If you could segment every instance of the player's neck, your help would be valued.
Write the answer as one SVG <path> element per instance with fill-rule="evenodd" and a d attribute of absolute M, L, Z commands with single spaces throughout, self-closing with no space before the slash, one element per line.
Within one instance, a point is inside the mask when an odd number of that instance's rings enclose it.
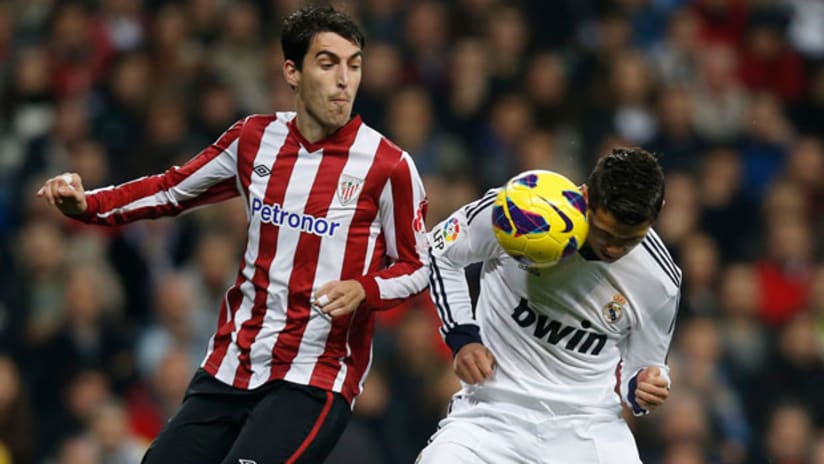
<path fill-rule="evenodd" d="M 301 102 L 298 100 L 298 109 L 295 121 L 296 126 L 303 138 L 310 143 L 314 144 L 328 137 L 341 128 L 337 126 L 323 125 L 317 118 L 313 117 L 305 107 L 301 108 Z"/>

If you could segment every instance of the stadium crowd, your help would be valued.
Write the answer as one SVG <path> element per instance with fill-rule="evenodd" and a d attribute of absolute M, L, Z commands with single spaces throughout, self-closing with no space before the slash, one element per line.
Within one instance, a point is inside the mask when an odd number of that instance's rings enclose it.
<path fill-rule="evenodd" d="M 817 0 L 420 0 L 354 0 L 335 4 L 357 17 L 367 32 L 363 80 L 354 111 L 413 155 L 428 190 L 430 228 L 458 207 L 521 170 L 549 167 L 579 182 L 600 154 L 617 145 L 641 146 L 658 154 L 667 174 L 666 204 L 656 227 L 684 271 L 679 320 L 669 358 L 674 382 L 670 400 L 652 416 L 631 421 L 644 462 L 655 464 L 749 463 L 824 464 L 824 121 L 824 3 Z M 133 464 L 176 408 L 213 331 L 222 295 L 233 279 L 245 239 L 245 209 L 238 198 L 176 219 L 151 221 L 114 229 L 92 228 L 62 217 L 33 195 L 45 177 L 67 171 L 80 173 L 88 189 L 162 171 L 193 156 L 242 115 L 290 110 L 293 96 L 283 81 L 278 26 L 284 16 L 305 2 L 282 0 L 0 0 L 0 452 L 0 464 Z M 430 300 L 424 294 L 411 304 L 379 314 L 372 370 L 351 423 L 329 463 L 411 463 L 437 425 L 457 384 Z"/>

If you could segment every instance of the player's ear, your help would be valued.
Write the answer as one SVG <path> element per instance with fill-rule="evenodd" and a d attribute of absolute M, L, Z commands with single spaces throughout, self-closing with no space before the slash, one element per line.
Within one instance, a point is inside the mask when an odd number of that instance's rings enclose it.
<path fill-rule="evenodd" d="M 284 78 L 287 83 L 293 90 L 297 89 L 300 82 L 301 76 L 301 72 L 294 61 L 290 60 L 285 60 L 283 64 L 283 72 Z"/>
<path fill-rule="evenodd" d="M 588 203 L 588 187 L 585 183 L 580 186 L 580 190 L 586 202 Z"/>

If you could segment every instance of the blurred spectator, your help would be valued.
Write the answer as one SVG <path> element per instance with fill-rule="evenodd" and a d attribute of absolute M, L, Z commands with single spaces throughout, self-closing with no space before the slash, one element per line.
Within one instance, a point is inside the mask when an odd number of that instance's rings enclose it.
<path fill-rule="evenodd" d="M 87 94 L 105 75 L 112 56 L 113 50 L 106 33 L 94 13 L 81 2 L 64 2 L 58 4 L 51 25 L 49 50 L 50 54 L 52 87 L 58 97 L 81 96 Z"/>
<path fill-rule="evenodd" d="M 448 41 L 450 34 L 447 5 L 441 2 L 430 0 L 423 0 L 410 4 L 405 14 L 405 21 L 403 25 L 403 36 L 406 53 L 405 61 L 407 65 L 405 72 L 411 80 L 420 83 L 430 92 L 437 93 L 444 85 L 443 76 L 447 65 L 448 49 Z"/>
<path fill-rule="evenodd" d="M 382 131 L 386 131 L 386 103 L 397 90 L 403 78 L 401 57 L 396 47 L 384 42 L 370 42 L 368 50 L 368 59 L 364 60 L 363 65 L 362 82 L 355 103 L 355 110 L 364 120 L 371 121 L 376 129 Z M 415 151 L 409 151 L 414 155 Z"/>
<path fill-rule="evenodd" d="M 550 129 L 569 124 L 573 119 L 576 123 L 578 115 L 575 108 L 569 100 L 568 87 L 568 72 L 562 56 L 558 53 L 546 52 L 541 52 L 533 55 L 527 66 L 526 74 L 524 78 L 525 91 L 533 106 L 536 117 L 536 125 L 543 128 Z"/>
<path fill-rule="evenodd" d="M 106 86 L 102 92 L 103 108 L 97 112 L 94 121 L 94 134 L 104 144 L 114 168 L 114 181 L 124 180 L 127 175 L 120 166 L 144 135 L 141 124 L 152 87 L 152 71 L 148 56 L 141 52 L 122 54 L 115 61 Z"/>
<path fill-rule="evenodd" d="M 486 59 L 486 54 L 483 42 L 477 38 L 465 38 L 455 42 L 450 56 L 447 75 L 448 83 L 448 88 L 443 98 L 442 111 L 446 112 L 446 127 L 466 140 L 470 140 L 482 124 L 483 116 L 482 111 L 486 110 L 486 106 L 489 102 L 492 90 L 491 86 L 490 67 Z"/>
<path fill-rule="evenodd" d="M 694 179 L 689 175 L 681 173 L 672 173 L 666 177 L 665 194 L 666 205 L 662 209 L 656 224 L 656 229 L 668 246 L 675 249 L 677 257 L 681 255 L 679 249 L 683 242 L 691 233 L 695 232 L 698 222 L 699 207 L 698 200 L 694 194 L 696 188 Z"/>
<path fill-rule="evenodd" d="M 745 194 L 742 183 L 743 169 L 738 152 L 729 148 L 716 148 L 702 155 L 698 199 L 701 204 L 700 228 L 705 231 L 717 241 L 723 261 L 751 259 L 755 256 L 755 249 L 761 249 L 756 245 L 757 231 L 759 224 L 758 217 L 754 214 L 758 205 Z M 743 235 L 741 231 L 749 231 Z"/>
<path fill-rule="evenodd" d="M 533 116 L 528 101 L 521 93 L 504 95 L 492 105 L 489 111 L 489 118 L 484 129 L 477 134 L 476 146 L 480 153 L 481 162 L 476 163 L 475 169 L 479 170 L 479 183 L 484 188 L 503 185 L 517 170 L 517 156 L 515 155 L 518 145 L 534 126 Z"/>
<path fill-rule="evenodd" d="M 786 0 L 784 3 L 791 9 L 787 35 L 793 46 L 797 50 L 809 60 L 821 60 L 824 56 L 824 30 L 819 26 L 824 23 L 824 4 L 816 0 Z"/>
<path fill-rule="evenodd" d="M 31 408 L 29 396 L 19 370 L 13 359 L 5 356 L 0 356 L 0 462 L 20 464 L 33 464 L 37 439 L 35 427 L 35 417 Z M 2 460 L 5 455 L 7 460 Z"/>
<path fill-rule="evenodd" d="M 26 319 L 25 340 L 28 346 L 37 346 L 57 331 L 61 317 L 62 297 L 65 285 L 64 266 L 64 252 L 67 242 L 53 223 L 42 221 L 33 221 L 28 223 L 20 230 L 16 261 L 22 277 L 21 282 L 23 298 L 20 309 Z"/>
<path fill-rule="evenodd" d="M 788 155 L 786 166 L 786 174 L 789 182 L 797 185 L 803 192 L 809 210 L 807 216 L 812 226 L 816 228 L 824 227 L 824 141 L 817 137 L 802 137 L 793 144 Z"/>
<path fill-rule="evenodd" d="M 695 317 L 681 324 L 677 338 L 679 357 L 674 363 L 680 388 L 689 389 L 697 394 L 701 401 L 703 410 L 707 412 L 711 427 L 711 435 L 725 462 L 737 463 L 742 461 L 745 456 L 749 445 L 750 433 L 742 402 L 720 364 L 721 354 L 721 342 L 717 326 L 711 318 Z"/>
<path fill-rule="evenodd" d="M 715 45 L 703 50 L 699 60 L 699 77 L 693 84 L 691 96 L 695 126 L 699 134 L 711 142 L 726 143 L 733 141 L 743 128 L 748 110 L 749 96 L 740 86 L 736 76 L 737 57 L 734 48 Z"/>
<path fill-rule="evenodd" d="M 178 410 L 194 371 L 193 366 L 202 356 L 195 359 L 191 358 L 187 352 L 175 346 L 171 346 L 165 353 L 154 371 L 144 376 L 137 382 L 133 383 L 130 390 L 125 394 L 130 429 L 147 444 L 154 439 L 171 416 Z"/>
<path fill-rule="evenodd" d="M 694 11 L 688 8 L 682 8 L 673 13 L 669 18 L 665 38 L 653 46 L 649 52 L 654 69 L 662 81 L 676 85 L 685 85 L 696 81 L 698 72 L 697 65 L 701 45 L 698 39 L 698 23 Z"/>
<path fill-rule="evenodd" d="M 807 98 L 795 105 L 793 116 L 794 122 L 798 130 L 803 133 L 818 136 L 824 132 L 824 64 L 819 64 L 811 73 Z"/>
<path fill-rule="evenodd" d="M 786 401 L 801 404 L 817 426 L 824 424 L 824 399 L 820 394 L 820 386 L 824 379 L 824 360 L 816 330 L 809 315 L 801 313 L 788 321 L 781 327 L 775 347 L 747 390 L 749 404 L 748 413 L 755 428 L 763 438 L 762 443 L 766 443 L 775 430 L 768 434 L 768 415 Z"/>
<path fill-rule="evenodd" d="M 386 128 L 388 136 L 411 154 L 421 175 L 435 174 L 456 175 L 468 164 L 467 157 L 458 141 L 451 136 L 439 130 L 428 94 L 421 87 L 406 87 L 395 92 L 390 98 L 387 110 Z M 409 123 L 415 121 L 414 125 Z"/>
<path fill-rule="evenodd" d="M 104 464 L 101 458 L 100 450 L 96 443 L 89 437 L 80 435 L 68 439 L 61 444 L 58 458 L 55 464 Z"/>
<path fill-rule="evenodd" d="M 530 34 L 529 25 L 525 20 L 523 11 L 514 4 L 499 2 L 486 12 L 486 58 L 489 63 L 493 87 L 506 91 L 513 91 L 516 78 L 520 76 L 524 69 L 525 52 Z"/>
<path fill-rule="evenodd" d="M 236 114 L 258 113 L 271 111 L 265 100 L 264 65 L 268 51 L 260 41 L 260 13 L 254 2 L 248 1 L 233 2 L 225 11 L 225 22 L 220 40 L 215 43 L 209 55 L 209 60 L 221 77 L 233 91 L 238 103 Z"/>
<path fill-rule="evenodd" d="M 765 8 L 756 11 L 751 19 L 739 70 L 742 82 L 754 91 L 766 91 L 786 102 L 795 101 L 800 97 L 804 87 L 804 65 L 799 55 L 787 45 L 784 31 L 785 19 L 779 7 Z"/>
<path fill-rule="evenodd" d="M 54 96 L 49 78 L 50 74 L 50 64 L 47 52 L 43 47 L 32 46 L 19 50 L 14 60 L 10 55 L 7 60 L 3 60 L 11 66 L 7 81 L 3 82 L 2 93 L 3 97 L 1 105 L 3 118 L 0 127 L 9 129 L 24 142 L 44 135 L 52 125 L 54 117 Z"/>
<path fill-rule="evenodd" d="M 179 349 L 187 353 L 192 362 L 189 370 L 193 372 L 198 366 L 203 354 L 203 347 L 206 346 L 216 324 L 216 317 L 209 312 L 210 308 L 194 307 L 196 301 L 190 281 L 183 274 L 167 274 L 157 283 L 154 299 L 154 318 L 156 322 L 141 334 L 136 346 L 137 366 L 141 376 L 148 377 L 157 370 L 160 363 L 169 351 Z"/>
<path fill-rule="evenodd" d="M 652 152 L 658 154 L 662 167 L 666 172 L 681 171 L 695 174 L 698 170 L 701 155 L 706 149 L 707 143 L 698 133 L 695 127 L 693 115 L 694 111 L 688 90 L 684 87 L 678 86 L 671 86 L 661 89 L 658 95 L 657 110 L 657 119 L 659 123 L 655 136 L 644 145 Z"/>
<path fill-rule="evenodd" d="M 150 39 L 149 47 L 155 84 L 159 93 L 166 92 L 173 95 L 185 94 L 188 89 L 201 63 L 203 52 L 202 47 L 189 36 L 189 23 L 186 17 L 186 12 L 181 5 L 166 2 L 155 14 L 149 35 Z"/>
<path fill-rule="evenodd" d="M 41 458 L 52 455 L 58 451 L 62 457 L 64 446 L 60 444 L 65 441 L 74 442 L 73 438 L 84 434 L 92 422 L 93 415 L 98 406 L 110 398 L 112 394 L 108 381 L 101 371 L 93 369 L 89 369 L 76 372 L 69 377 L 65 377 L 59 388 L 61 396 L 59 405 L 50 407 L 50 413 L 45 415 L 42 403 L 37 405 L 40 416 L 48 419 L 41 422 L 41 432 L 38 437 L 40 445 L 37 450 Z M 91 441 L 96 454 L 100 450 L 95 443 Z M 84 463 L 93 462 L 78 460 Z"/>
<path fill-rule="evenodd" d="M 204 314 L 209 326 L 207 331 L 199 336 L 210 337 L 214 329 L 217 308 L 219 308 L 226 291 L 236 276 L 234 269 L 242 251 L 229 233 L 215 228 L 210 227 L 197 238 L 192 258 L 184 271 L 189 285 L 192 289 L 187 300 L 180 303 L 191 305 L 193 312 L 200 314 L 195 318 L 202 319 Z M 200 344 L 200 350 L 206 344 Z"/>
<path fill-rule="evenodd" d="M 709 236 L 699 232 L 686 237 L 681 244 L 680 253 L 680 263 L 683 273 L 683 279 L 679 318 L 699 316 L 716 316 L 719 310 L 718 291 L 716 287 L 721 267 L 718 248 L 715 241 Z"/>
<path fill-rule="evenodd" d="M 812 233 L 806 221 L 802 217 L 781 219 L 768 217 L 766 252 L 766 256 L 755 264 L 760 286 L 763 290 L 760 312 L 763 322 L 772 326 L 778 325 L 785 322 L 806 308 L 808 292 L 812 276 L 813 254 Z"/>
<path fill-rule="evenodd" d="M 720 44 L 736 48 L 742 43 L 749 16 L 749 2 L 745 0 L 696 0 L 691 4 L 699 19 L 700 38 L 704 43 L 713 44 Z"/>
<path fill-rule="evenodd" d="M 141 0 L 102 0 L 101 5 L 101 14 L 104 32 L 108 41 L 116 52 L 132 51 L 142 45 L 145 37 L 145 20 L 143 16 Z"/>
<path fill-rule="evenodd" d="M 719 332 L 722 345 L 724 366 L 732 382 L 740 392 L 745 392 L 752 384 L 753 378 L 766 359 L 768 352 L 768 332 L 761 323 L 758 312 L 762 298 L 762 291 L 754 269 L 751 265 L 737 263 L 728 266 L 720 277 L 719 294 L 720 315 Z"/>
<path fill-rule="evenodd" d="M 770 463 L 781 464 L 801 464 L 808 461 L 812 439 L 813 426 L 809 411 L 802 405 L 789 403 L 779 406 L 771 415 L 765 436 L 766 456 Z"/>
<path fill-rule="evenodd" d="M 100 450 L 102 464 L 133 464 L 139 462 L 147 445 L 139 442 L 137 438 L 128 429 L 128 423 L 125 410 L 122 405 L 115 401 L 105 401 L 97 406 L 92 418 L 91 431 Z"/>
<path fill-rule="evenodd" d="M 779 100 L 775 97 L 766 93 L 759 93 L 753 98 L 746 119 L 747 123 L 742 138 L 738 141 L 737 146 L 743 165 L 743 185 L 747 194 L 756 200 L 760 200 L 765 190 L 782 170 L 785 162 L 785 156 L 794 135 L 793 130 L 786 117 Z"/>

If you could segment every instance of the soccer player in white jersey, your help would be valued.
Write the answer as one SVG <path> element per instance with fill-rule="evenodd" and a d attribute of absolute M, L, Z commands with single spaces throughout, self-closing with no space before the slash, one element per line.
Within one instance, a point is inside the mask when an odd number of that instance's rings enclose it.
<path fill-rule="evenodd" d="M 50 179 L 37 193 L 69 216 L 94 224 L 115 225 L 146 218 L 175 215 L 191 208 L 241 195 L 248 212 L 248 242 L 235 284 L 227 292 L 204 361 L 192 380 L 181 408 L 155 440 L 142 461 L 148 464 L 253 464 L 322 462 L 346 426 L 354 399 L 359 394 L 370 365 L 374 310 L 386 309 L 426 288 L 428 273 L 424 219 L 426 202 L 422 183 L 410 156 L 350 113 L 361 78 L 364 36 L 353 20 L 331 8 L 306 7 L 290 15 L 283 23 L 284 77 L 295 92 L 296 111 L 250 116 L 237 122 L 216 141 L 183 166 L 114 187 L 84 192 L 79 175 L 68 173 Z"/>
<path fill-rule="evenodd" d="M 664 177 L 656 158 L 642 149 L 616 149 L 598 161 L 582 191 L 588 200 L 589 233 L 583 249 L 558 265 L 544 269 L 528 268 L 505 253 L 493 236 L 491 212 L 497 189 L 464 207 L 430 232 L 431 293 L 443 323 L 441 331 L 454 354 L 454 368 L 464 387 L 454 396 L 448 413 L 420 456 L 419 463 L 493 463 L 604 463 L 627 464 L 640 462 L 634 439 L 621 415 L 621 399 L 639 416 L 664 403 L 670 386 L 666 357 L 673 331 L 680 291 L 680 271 L 651 227 L 663 204 Z M 471 304 L 463 267 L 482 261 L 480 296 L 474 309 Z"/>

